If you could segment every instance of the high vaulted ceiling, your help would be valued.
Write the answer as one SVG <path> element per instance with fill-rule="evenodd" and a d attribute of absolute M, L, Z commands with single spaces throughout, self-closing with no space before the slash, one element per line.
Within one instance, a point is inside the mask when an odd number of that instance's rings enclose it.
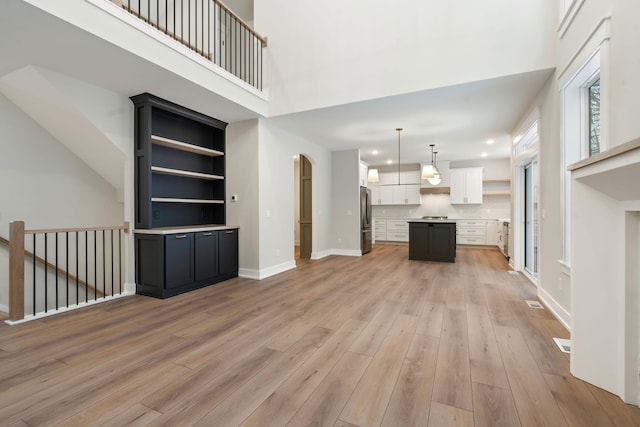
<path fill-rule="evenodd" d="M 548 69 L 526 73 L 319 109 L 269 118 L 278 126 L 291 133 L 333 150 L 360 149 L 362 159 L 373 166 L 398 161 L 398 138 L 395 128 L 401 127 L 401 163 L 430 162 L 429 144 L 435 144 L 439 160 L 464 160 L 480 158 L 484 152 L 487 158 L 504 158 L 509 156 L 510 134 L 553 71 Z M 7 42 L 0 44 L 0 77 L 21 67 L 32 64 L 48 68 L 128 96 L 146 91 L 158 94 L 230 123 L 261 117 L 255 113 L 211 92 L 203 93 L 202 88 L 162 68 L 20 1 L 10 0 L 0 18 L 0 36 Z M 493 139 L 495 143 L 487 146 L 487 139 Z M 30 31 L 21 31 L 27 25 Z"/>

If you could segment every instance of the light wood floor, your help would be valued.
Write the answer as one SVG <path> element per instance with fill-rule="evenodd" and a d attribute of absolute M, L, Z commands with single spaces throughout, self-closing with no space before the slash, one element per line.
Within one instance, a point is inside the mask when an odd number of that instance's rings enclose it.
<path fill-rule="evenodd" d="M 136 296 L 78 311 L 17 326 L 0 326 L 0 425 L 34 425 L 299 426 L 303 425 L 344 426 L 565 426 L 640 426 L 640 409 L 623 404 L 618 398 L 569 375 L 569 358 L 556 347 L 551 337 L 569 338 L 567 333 L 547 310 L 528 309 L 524 299 L 536 299 L 534 288 L 521 276 L 509 275 L 504 257 L 496 250 L 460 248 L 456 264 L 407 261 L 407 246 L 377 245 L 371 253 L 361 258 L 331 257 L 317 261 L 300 261 L 298 269 L 261 281 L 237 279 L 166 300 Z"/>

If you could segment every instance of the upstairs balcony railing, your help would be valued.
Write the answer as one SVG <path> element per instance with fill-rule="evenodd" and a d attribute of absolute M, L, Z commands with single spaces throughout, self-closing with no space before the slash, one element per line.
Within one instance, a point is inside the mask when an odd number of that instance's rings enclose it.
<path fill-rule="evenodd" d="M 164 33 L 261 91 L 263 90 L 264 50 L 267 45 L 267 39 L 256 32 L 236 14 L 219 0 L 108 0 L 120 6 L 127 11 Z"/>

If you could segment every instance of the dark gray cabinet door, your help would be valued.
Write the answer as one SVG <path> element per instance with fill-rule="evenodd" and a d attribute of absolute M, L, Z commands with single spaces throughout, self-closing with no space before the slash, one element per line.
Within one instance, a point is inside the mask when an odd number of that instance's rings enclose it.
<path fill-rule="evenodd" d="M 195 234 L 195 280 L 198 282 L 204 281 L 215 278 L 218 274 L 218 231 L 210 231 Z"/>
<path fill-rule="evenodd" d="M 455 258 L 455 226 L 447 224 L 430 224 L 429 231 L 429 255 L 431 260 L 438 261 L 445 261 L 452 262 Z"/>
<path fill-rule="evenodd" d="M 238 229 L 232 230 L 223 230 L 219 232 L 219 269 L 220 275 L 228 275 L 230 274 L 237 275 L 238 267 Z"/>
<path fill-rule="evenodd" d="M 187 285 L 194 282 L 194 233 L 184 233 L 165 236 L 165 287 L 169 289 Z"/>

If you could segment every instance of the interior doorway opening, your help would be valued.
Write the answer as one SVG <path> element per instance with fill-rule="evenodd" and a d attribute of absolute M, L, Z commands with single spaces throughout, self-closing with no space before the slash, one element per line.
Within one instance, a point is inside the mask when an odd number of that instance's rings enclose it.
<path fill-rule="evenodd" d="M 312 254 L 312 164 L 308 157 L 302 154 L 294 156 L 294 240 L 295 244 L 294 251 L 294 256 L 296 261 L 302 259 L 310 259 Z"/>

